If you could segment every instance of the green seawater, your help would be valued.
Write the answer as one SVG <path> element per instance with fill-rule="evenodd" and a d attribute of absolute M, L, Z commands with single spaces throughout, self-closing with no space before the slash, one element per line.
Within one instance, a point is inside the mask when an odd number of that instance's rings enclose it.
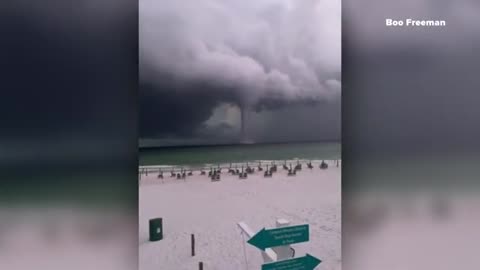
<path fill-rule="evenodd" d="M 152 165 L 195 165 L 225 163 L 244 162 L 262 160 L 290 160 L 294 159 L 317 160 L 341 159 L 341 144 L 334 142 L 317 142 L 313 143 L 290 143 L 268 144 L 253 144 L 231 145 L 205 146 L 170 147 L 148 148 L 139 148 L 139 166 Z"/>

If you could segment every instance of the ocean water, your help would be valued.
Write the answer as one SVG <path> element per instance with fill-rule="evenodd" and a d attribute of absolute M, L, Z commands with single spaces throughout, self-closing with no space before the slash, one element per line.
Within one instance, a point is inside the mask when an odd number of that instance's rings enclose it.
<path fill-rule="evenodd" d="M 154 148 L 139 148 L 139 166 L 156 165 L 191 165 L 214 164 L 244 162 L 251 162 L 261 160 L 292 160 L 296 159 L 307 160 L 316 160 L 341 159 L 341 144 L 332 142 L 317 142 L 313 143 L 292 143 L 270 144 L 256 144 L 209 146 L 164 147 Z"/>
<path fill-rule="evenodd" d="M 478 155 L 455 153 L 420 154 L 413 152 L 412 154 L 400 155 L 388 155 L 380 157 L 351 158 L 344 168 L 343 181 L 343 191 L 347 192 L 374 191 L 384 191 L 402 193 L 406 191 L 412 192 L 427 191 L 429 192 L 442 190 L 447 191 L 478 192 L 480 189 L 480 169 L 479 171 L 480 158 Z"/>

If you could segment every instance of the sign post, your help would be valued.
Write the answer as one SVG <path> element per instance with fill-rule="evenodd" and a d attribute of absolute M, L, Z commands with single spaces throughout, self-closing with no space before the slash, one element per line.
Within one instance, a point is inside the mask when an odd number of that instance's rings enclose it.
<path fill-rule="evenodd" d="M 272 249 L 276 252 L 277 256 L 277 260 L 280 260 L 289 259 L 293 257 L 294 257 L 293 250 L 290 245 L 284 245 L 280 246 L 274 247 Z M 276 222 L 276 227 L 279 228 L 283 227 L 287 227 L 291 224 L 290 223 L 288 220 L 284 219 L 278 219 Z"/>

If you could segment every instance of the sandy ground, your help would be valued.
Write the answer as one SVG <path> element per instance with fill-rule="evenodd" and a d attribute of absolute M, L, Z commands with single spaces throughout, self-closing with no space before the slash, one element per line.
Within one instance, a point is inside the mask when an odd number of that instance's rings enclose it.
<path fill-rule="evenodd" d="M 297 258 L 308 253 L 321 259 L 322 263 L 315 269 L 341 269 L 341 170 L 330 163 L 328 170 L 321 170 L 317 167 L 311 170 L 305 168 L 294 177 L 288 177 L 286 171 L 281 169 L 271 178 L 265 178 L 258 172 L 243 180 L 223 172 L 221 182 L 211 182 L 207 176 L 200 176 L 197 172 L 184 181 L 175 179 L 166 174 L 164 181 L 157 179 L 157 174 L 151 174 L 142 177 L 139 189 L 139 260 L 140 270 L 196 270 L 200 261 L 204 263 L 204 270 L 229 270 L 260 269 L 263 262 L 260 251 L 247 243 L 236 224 L 241 221 L 247 223 L 254 231 L 258 231 L 264 227 L 273 229 L 277 218 L 285 218 L 293 224 L 310 224 L 310 242 L 293 245 Z M 164 239 L 157 242 L 148 242 L 148 219 L 162 217 L 164 224 Z M 196 239 L 196 257 L 190 256 L 190 236 L 193 232 Z"/>
<path fill-rule="evenodd" d="M 377 191 L 369 193 L 359 194 L 357 198 L 346 199 L 343 206 L 345 216 L 343 221 L 344 253 L 343 268 L 361 270 L 419 270 L 434 269 L 439 270 L 462 269 L 478 269 L 478 252 L 480 248 L 480 199 L 476 191 L 472 193 L 452 192 L 444 192 L 440 194 L 431 191 L 414 193 Z M 350 204 L 354 207 L 353 211 L 348 211 Z"/>
<path fill-rule="evenodd" d="M 133 245 L 136 241 L 136 235 L 132 232 L 136 231 L 136 216 L 118 209 L 88 209 L 76 207 L 60 206 L 53 207 L 42 207 L 33 205 L 10 208 L 0 207 L 0 269 L 16 270 L 37 269 L 62 270 L 66 269 L 73 270 L 98 269 L 105 270 L 129 270 L 137 268 L 136 255 L 136 249 Z"/>

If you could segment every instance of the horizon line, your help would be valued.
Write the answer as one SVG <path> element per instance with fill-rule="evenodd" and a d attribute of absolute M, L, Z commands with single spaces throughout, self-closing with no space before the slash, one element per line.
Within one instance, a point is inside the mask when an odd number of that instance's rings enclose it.
<path fill-rule="evenodd" d="M 304 144 L 311 143 L 340 143 L 341 145 L 341 140 L 331 139 L 324 140 L 317 140 L 295 141 L 287 141 L 265 142 L 245 143 L 237 142 L 225 143 L 213 144 L 215 143 L 209 144 L 208 143 L 202 144 L 179 144 L 165 145 L 139 146 L 137 147 L 140 149 L 164 148 L 176 148 L 199 147 L 205 147 L 220 146 L 218 147 L 227 146 L 240 146 L 238 145 L 247 146 L 260 145 L 283 144 L 301 144 L 306 143 Z"/>

